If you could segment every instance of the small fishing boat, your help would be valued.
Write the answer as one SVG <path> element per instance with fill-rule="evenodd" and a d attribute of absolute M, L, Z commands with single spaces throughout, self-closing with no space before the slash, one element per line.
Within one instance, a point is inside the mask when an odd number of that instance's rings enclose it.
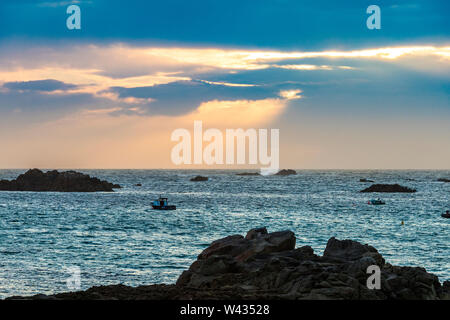
<path fill-rule="evenodd" d="M 159 197 L 159 199 L 152 202 L 152 208 L 158 210 L 176 210 L 176 206 L 174 205 L 168 205 L 168 198 L 163 197 Z"/>
<path fill-rule="evenodd" d="M 368 201 L 368 204 L 375 205 L 385 205 L 385 202 L 380 199 L 372 199 Z"/>

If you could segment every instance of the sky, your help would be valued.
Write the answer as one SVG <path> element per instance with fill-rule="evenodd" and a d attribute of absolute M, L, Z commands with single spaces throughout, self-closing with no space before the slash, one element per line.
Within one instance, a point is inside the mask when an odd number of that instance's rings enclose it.
<path fill-rule="evenodd" d="M 413 0 L 400 1 L 262 0 L 130 1 L 102 0 L 79 1 L 1 0 L 0 8 L 0 168 L 179 168 L 171 160 L 171 149 L 177 144 L 171 140 L 171 133 L 180 127 L 192 131 L 194 120 L 202 120 L 204 128 L 232 129 L 239 128 L 277 128 L 280 133 L 280 163 L 282 168 L 309 169 L 450 169 L 450 24 L 447 16 L 450 8 L 449 1 Z M 68 30 L 66 8 L 73 3 L 81 8 L 81 30 Z M 374 3 L 381 9 L 381 29 L 368 29 L 366 8 Z M 207 165 L 189 165 L 181 168 L 215 168 Z M 219 166 L 232 169 L 243 166 Z"/>

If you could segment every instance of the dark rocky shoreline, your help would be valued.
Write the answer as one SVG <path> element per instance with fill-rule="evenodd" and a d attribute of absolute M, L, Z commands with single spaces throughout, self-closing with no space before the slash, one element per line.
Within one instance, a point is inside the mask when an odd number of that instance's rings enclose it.
<path fill-rule="evenodd" d="M 234 235 L 215 241 L 199 255 L 197 260 L 179 278 L 176 284 L 168 285 L 159 284 L 134 287 L 115 285 L 93 287 L 85 291 L 63 293 L 52 295 L 37 295 L 29 297 L 10 297 L 9 299 L 96 300 L 219 300 L 322 299 L 381 300 L 450 300 L 450 281 L 440 283 L 437 277 L 420 267 L 402 267 L 389 265 L 374 247 L 349 240 L 329 239 L 323 256 L 317 256 L 309 246 L 295 247 L 296 238 L 293 232 L 287 231 L 268 233 L 265 228 L 250 230 L 246 236 Z M 368 266 L 377 266 L 380 270 L 380 289 L 367 289 L 367 279 L 371 274 L 366 273 Z"/>
<path fill-rule="evenodd" d="M 88 175 L 73 171 L 59 172 L 55 170 L 44 172 L 38 169 L 30 169 L 25 173 L 20 175 L 14 180 L 0 180 L 0 191 L 22 191 L 45 192 L 97 192 L 101 191 L 106 192 L 113 192 L 115 188 L 121 188 L 120 185 L 110 183 Z"/>

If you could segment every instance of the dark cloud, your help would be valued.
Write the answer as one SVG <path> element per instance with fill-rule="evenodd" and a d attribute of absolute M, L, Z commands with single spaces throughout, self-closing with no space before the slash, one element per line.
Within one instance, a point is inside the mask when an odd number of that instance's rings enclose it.
<path fill-rule="evenodd" d="M 215 82 L 246 83 L 258 84 L 264 87 L 279 87 L 288 86 L 288 89 L 291 89 L 288 84 L 300 86 L 307 82 L 313 82 L 344 81 L 358 77 L 363 77 L 367 75 L 365 69 L 371 65 L 351 61 L 334 62 L 324 59 L 308 59 L 303 60 L 283 62 L 284 64 L 295 65 L 313 64 L 318 66 L 323 65 L 328 65 L 334 68 L 333 70 L 296 70 L 284 69 L 277 67 L 270 67 L 266 69 L 254 70 L 244 70 L 234 73 L 217 73 L 201 74 L 202 79 Z M 344 65 L 356 68 L 352 70 L 342 70 L 337 67 Z"/>
<path fill-rule="evenodd" d="M 107 108 L 111 108 L 112 101 L 104 98 L 100 98 L 88 93 L 54 93 L 50 94 L 40 91 L 0 91 L 0 122 L 13 116 L 23 122 L 28 123 L 54 120 L 76 112 L 82 110 L 93 110 Z"/>
<path fill-rule="evenodd" d="M 218 84 L 214 84 L 199 80 L 191 81 L 179 81 L 166 84 L 144 87 L 127 88 L 121 87 L 112 87 L 109 91 L 116 93 L 121 98 L 131 98 L 152 99 L 152 101 L 144 105 L 146 115 L 154 115 L 158 114 L 169 115 L 177 115 L 189 113 L 197 108 L 201 103 L 213 100 L 257 100 L 278 97 L 279 91 L 284 88 L 291 87 L 293 85 L 269 85 L 247 86 L 233 86 Z"/>
<path fill-rule="evenodd" d="M 69 90 L 75 89 L 78 87 L 77 85 L 65 83 L 57 80 L 49 79 L 44 80 L 27 81 L 19 82 L 8 82 L 4 83 L 3 87 L 11 90 L 20 91 L 35 91 L 50 92 L 60 90 L 64 91 Z"/>

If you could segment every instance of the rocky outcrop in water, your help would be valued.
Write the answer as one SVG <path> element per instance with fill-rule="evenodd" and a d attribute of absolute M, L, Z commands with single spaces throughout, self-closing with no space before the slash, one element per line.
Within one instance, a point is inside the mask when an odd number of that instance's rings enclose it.
<path fill-rule="evenodd" d="M 450 179 L 444 178 L 440 178 L 436 180 L 439 182 L 446 182 L 446 183 L 450 182 Z"/>
<path fill-rule="evenodd" d="M 29 169 L 26 173 L 19 175 L 17 179 L 9 181 L 10 180 L 0 180 L 0 191 L 42 191 L 65 192 L 93 192 L 102 191 L 111 192 L 116 188 L 120 188 L 120 185 L 114 184 L 91 177 L 88 175 L 73 171 L 58 172 L 57 170 L 45 172 L 38 169 Z"/>
<path fill-rule="evenodd" d="M 289 169 L 283 169 L 281 170 L 277 173 L 274 175 L 284 176 L 291 175 L 295 175 L 297 174 L 295 170 Z"/>
<path fill-rule="evenodd" d="M 208 181 L 208 177 L 201 176 L 197 176 L 195 177 L 190 179 L 190 181 L 196 182 L 203 181 Z"/>
<path fill-rule="evenodd" d="M 295 248 L 296 238 L 293 232 L 287 231 L 268 233 L 266 228 L 251 229 L 244 238 L 242 235 L 233 235 L 212 242 L 209 247 L 202 251 L 190 268 L 182 273 L 175 285 L 159 285 L 141 286 L 136 288 L 120 285 L 94 287 L 82 292 L 64 293 L 51 296 L 40 295 L 27 298 L 38 299 L 181 299 L 185 300 L 196 299 L 250 299 L 254 300 L 269 299 L 450 299 L 450 281 L 441 285 L 436 276 L 419 267 L 401 267 L 389 265 L 374 247 L 349 240 L 329 239 L 323 256 L 317 256 L 309 245 Z M 366 269 L 370 266 L 377 266 L 380 271 L 380 289 L 370 289 L 366 286 L 369 275 Z"/>
<path fill-rule="evenodd" d="M 397 184 L 375 184 L 365 189 L 360 191 L 365 193 L 372 192 L 396 193 L 412 193 L 416 192 L 416 190 Z"/>
<path fill-rule="evenodd" d="M 257 172 L 245 172 L 243 173 L 238 173 L 235 175 L 240 176 L 260 176 L 261 174 Z"/>

